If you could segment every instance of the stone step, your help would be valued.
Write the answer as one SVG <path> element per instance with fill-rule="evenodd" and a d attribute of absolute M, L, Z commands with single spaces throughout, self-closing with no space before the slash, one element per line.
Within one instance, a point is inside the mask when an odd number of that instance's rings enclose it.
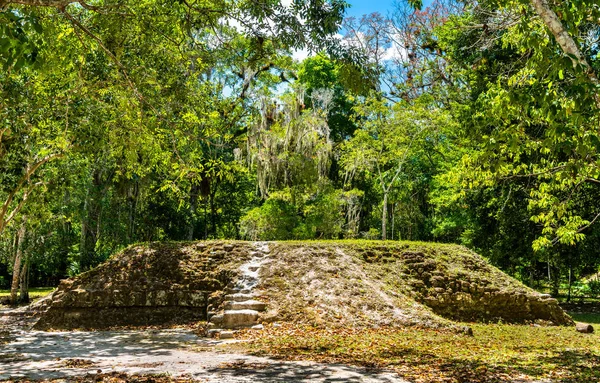
<path fill-rule="evenodd" d="M 234 337 L 235 331 L 221 331 L 219 334 L 219 338 L 222 339 L 233 339 Z"/>
<path fill-rule="evenodd" d="M 250 326 L 257 324 L 257 320 L 259 315 L 258 311 L 254 310 L 246 309 L 241 310 L 225 310 L 222 318 L 221 325 L 225 328 L 238 328 Z"/>
<path fill-rule="evenodd" d="M 222 329 L 209 329 L 206 334 L 207 336 L 212 338 L 227 339 L 233 339 L 235 334 L 237 331 L 226 330 Z"/>
<path fill-rule="evenodd" d="M 210 323 L 217 324 L 219 325 L 223 322 L 224 316 L 223 314 L 216 314 L 218 315 L 213 315 L 210 319 Z"/>
<path fill-rule="evenodd" d="M 255 300 L 248 300 L 244 301 L 230 301 L 225 303 L 225 310 L 247 310 L 245 309 L 260 311 L 264 311 L 266 308 L 266 304 L 263 302 Z"/>
<path fill-rule="evenodd" d="M 254 294 L 246 294 L 237 293 L 233 294 L 230 294 L 225 296 L 225 300 L 228 301 L 233 301 L 240 302 L 244 301 L 251 300 L 256 297 Z"/>

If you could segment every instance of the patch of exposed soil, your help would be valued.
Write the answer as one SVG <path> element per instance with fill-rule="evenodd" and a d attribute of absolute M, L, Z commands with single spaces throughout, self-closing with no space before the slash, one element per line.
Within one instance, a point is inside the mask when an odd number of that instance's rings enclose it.
<path fill-rule="evenodd" d="M 189 331 L 179 330 L 147 331 L 43 332 L 39 331 L 24 331 L 16 333 L 13 341 L 0 350 L 0 381 L 29 382 L 73 382 L 77 383 L 98 382 L 114 383 L 137 382 L 149 383 L 196 382 L 210 383 L 289 382 L 306 382 L 323 383 L 335 381 L 345 382 L 386 383 L 408 383 L 396 374 L 386 370 L 368 370 L 364 368 L 339 364 L 326 364 L 307 361 L 301 362 L 283 361 L 228 351 L 222 347 L 226 342 L 199 337 Z"/>

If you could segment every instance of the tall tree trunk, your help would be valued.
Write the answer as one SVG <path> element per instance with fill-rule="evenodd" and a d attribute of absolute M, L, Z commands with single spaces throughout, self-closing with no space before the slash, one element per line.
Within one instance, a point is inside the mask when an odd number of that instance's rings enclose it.
<path fill-rule="evenodd" d="M 187 239 L 191 241 L 194 239 L 194 235 L 196 220 L 196 214 L 200 189 L 199 185 L 194 184 L 191 188 L 190 193 L 190 206 L 189 210 L 190 216 L 190 221 L 188 227 Z"/>
<path fill-rule="evenodd" d="M 213 239 L 217 238 L 217 232 L 216 215 L 217 217 L 216 211 L 216 207 L 214 199 L 215 199 L 215 193 L 211 193 L 210 198 L 211 221 Z"/>
<path fill-rule="evenodd" d="M 207 240 L 208 238 L 208 222 L 207 203 L 207 198 L 205 198 L 204 201 L 204 240 Z"/>
<path fill-rule="evenodd" d="M 19 303 L 29 303 L 29 296 L 28 292 L 29 284 L 29 259 L 25 255 L 22 269 L 20 275 Z"/>
<path fill-rule="evenodd" d="M 387 211 L 388 197 L 389 191 L 384 190 L 384 194 L 382 210 L 382 240 L 386 240 L 387 238 Z"/>
<path fill-rule="evenodd" d="M 80 244 L 79 248 L 80 252 L 79 257 L 79 271 L 83 271 L 86 260 L 88 256 L 87 249 L 87 242 L 88 220 L 88 216 L 89 196 L 90 190 L 88 185 L 86 192 L 86 196 L 84 202 L 82 219 L 81 223 Z"/>
<path fill-rule="evenodd" d="M 15 258 L 13 266 L 13 276 L 12 280 L 11 289 L 10 302 L 12 306 L 18 304 L 17 295 L 19 289 L 19 285 L 21 273 L 23 252 L 23 243 L 25 238 L 26 228 L 27 216 L 23 216 L 21 226 L 18 232 L 17 247 Z"/>
<path fill-rule="evenodd" d="M 102 178 L 102 170 L 98 168 L 93 170 L 92 177 L 92 182 L 88 187 L 84 204 L 84 211 L 82 223 L 82 227 L 80 249 L 80 271 L 86 271 L 95 266 L 98 262 L 96 251 L 96 247 L 101 231 L 101 222 L 102 202 L 107 189 L 109 185 L 109 181 L 104 182 Z"/>
<path fill-rule="evenodd" d="M 391 239 L 392 241 L 394 240 L 395 222 L 395 203 L 393 204 L 392 205 L 391 213 L 392 219 L 391 235 Z"/>
<path fill-rule="evenodd" d="M 569 265 L 568 284 L 568 289 L 567 302 L 570 302 L 571 300 L 572 279 L 572 267 L 570 263 Z"/>
<path fill-rule="evenodd" d="M 128 223 L 127 238 L 128 242 L 131 243 L 134 241 L 135 231 L 135 213 L 137 208 L 137 204 L 139 195 L 139 185 L 137 181 L 135 181 L 132 190 L 130 190 L 129 201 Z"/>

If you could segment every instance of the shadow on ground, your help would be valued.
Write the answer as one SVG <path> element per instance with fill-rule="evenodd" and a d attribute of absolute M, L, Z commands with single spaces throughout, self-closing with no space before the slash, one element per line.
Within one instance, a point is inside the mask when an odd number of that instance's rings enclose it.
<path fill-rule="evenodd" d="M 158 331 L 110 331 L 88 332 L 13 332 L 11 341 L 0 348 L 0 380 L 58 380 L 65 379 L 78 382 L 85 381 L 85 375 L 97 375 L 100 369 L 101 374 L 126 373 L 128 377 L 123 381 L 137 381 L 136 375 L 167 374 L 175 378 L 183 375 L 189 378 L 211 383 L 272 382 L 294 382 L 407 383 L 395 373 L 337 364 L 322 364 L 311 362 L 290 362 L 242 354 L 219 352 L 213 347 L 222 341 L 196 337 L 191 331 L 178 330 L 162 330 Z"/>
<path fill-rule="evenodd" d="M 353 367 L 339 364 L 332 364 L 322 365 L 321 369 L 313 363 L 307 363 L 295 362 L 296 363 L 271 361 L 267 363 L 248 363 L 242 362 L 225 364 L 208 370 L 209 372 L 221 375 L 225 380 L 233 378 L 238 378 L 233 381 L 264 382 L 321 382 L 325 383 L 344 382 L 352 383 L 367 382 L 399 382 L 400 380 L 396 374 L 392 373 Z"/>

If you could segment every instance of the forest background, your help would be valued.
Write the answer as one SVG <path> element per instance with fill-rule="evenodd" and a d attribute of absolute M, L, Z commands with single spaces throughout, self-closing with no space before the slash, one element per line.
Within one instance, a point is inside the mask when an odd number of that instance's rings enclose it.
<path fill-rule="evenodd" d="M 466 245 L 533 288 L 550 288 L 555 295 L 565 283 L 569 294 L 598 295 L 600 284 L 593 278 L 599 267 L 600 227 L 594 224 L 600 215 L 599 132 L 598 53 L 600 34 L 600 7 L 593 1 L 494 0 L 472 1 L 398 2 L 390 13 L 344 18 L 348 4 L 339 0 L 292 1 L 287 4 L 238 0 L 166 1 L 97 0 L 86 3 L 63 0 L 0 0 L 0 193 L 0 289 L 11 285 L 55 286 L 59 279 L 90 269 L 120 249 L 136 242 L 227 238 L 255 240 L 370 239 L 454 242 Z M 293 59 L 302 50 L 312 53 L 301 61 Z"/>

